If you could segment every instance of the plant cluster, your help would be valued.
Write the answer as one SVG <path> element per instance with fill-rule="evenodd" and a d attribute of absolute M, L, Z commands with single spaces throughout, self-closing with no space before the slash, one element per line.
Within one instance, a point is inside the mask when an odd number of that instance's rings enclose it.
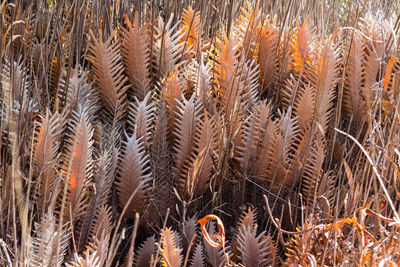
<path fill-rule="evenodd" d="M 0 221 L 1 265 L 16 266 L 308 266 L 395 266 L 400 263 L 399 171 L 400 161 L 400 95 L 399 18 L 394 17 L 400 6 L 395 3 L 328 1 L 284 1 L 280 3 L 217 1 L 112 1 L 108 0 L 4 1 L 0 4 L 2 32 L 0 43 L 0 129 Z"/>

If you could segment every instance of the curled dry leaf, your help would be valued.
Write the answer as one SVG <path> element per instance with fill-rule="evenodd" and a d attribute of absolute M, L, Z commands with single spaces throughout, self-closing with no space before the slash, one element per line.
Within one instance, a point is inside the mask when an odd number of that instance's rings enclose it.
<path fill-rule="evenodd" d="M 212 214 L 210 214 L 197 221 L 200 225 L 203 235 L 208 244 L 216 248 L 220 247 L 224 247 L 225 241 L 225 231 L 224 226 L 221 219 L 217 216 Z M 210 236 L 205 227 L 206 224 L 210 219 L 216 221 L 216 222 L 218 226 L 219 233 L 214 235 Z M 213 238 L 217 239 L 220 242 L 214 242 Z"/>

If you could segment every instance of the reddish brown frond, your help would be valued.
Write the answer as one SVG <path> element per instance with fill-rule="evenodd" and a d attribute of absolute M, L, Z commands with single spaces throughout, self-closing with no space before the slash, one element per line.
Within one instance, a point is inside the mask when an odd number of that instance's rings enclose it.
<path fill-rule="evenodd" d="M 56 219 L 53 215 L 45 214 L 42 218 L 40 223 L 36 223 L 33 231 L 34 235 L 32 238 L 32 246 L 30 247 L 31 251 L 32 258 L 29 266 L 39 267 L 44 266 L 62 266 L 67 249 L 69 244 L 70 238 L 70 230 L 66 227 L 61 227 L 61 232 L 58 232 L 58 227 L 56 223 Z M 60 239 L 59 244 L 57 240 L 58 236 Z M 59 246 L 58 250 L 57 250 L 57 246 Z M 58 251 L 59 255 L 57 255 L 57 251 Z"/>
<path fill-rule="evenodd" d="M 66 220 L 71 218 L 75 221 L 82 216 L 87 205 L 87 195 L 88 185 L 91 181 L 93 165 L 92 151 L 93 137 L 93 130 L 84 110 L 78 117 L 73 123 L 70 128 L 73 133 L 72 137 L 69 138 L 66 152 L 64 156 L 62 168 L 64 173 L 65 181 L 68 182 L 68 190 L 66 206 Z"/>
<path fill-rule="evenodd" d="M 104 43 L 101 39 L 101 35 L 99 41 L 90 30 L 90 35 L 93 43 L 89 45 L 89 50 L 91 55 L 87 56 L 88 61 L 92 64 L 93 71 L 95 75 L 96 84 L 99 88 L 101 97 L 105 106 L 109 109 L 112 114 L 117 115 L 124 109 L 126 90 L 130 87 L 125 85 L 128 79 L 123 73 L 124 69 L 122 64 L 120 55 L 118 51 L 118 43 L 113 43 L 114 37 L 113 33 Z"/>
<path fill-rule="evenodd" d="M 309 152 L 307 156 L 306 161 L 304 165 L 304 170 L 302 178 L 302 190 L 307 207 L 312 209 L 316 199 L 318 186 L 323 173 L 322 165 L 324 161 L 325 155 L 324 150 L 324 146 L 321 142 L 313 141 Z"/>
<path fill-rule="evenodd" d="M 190 261 L 190 267 L 203 267 L 204 265 L 204 254 L 203 249 L 201 245 L 201 243 L 198 243 L 195 248 L 194 251 L 193 255 Z"/>
<path fill-rule="evenodd" d="M 95 113 L 98 109 L 99 103 L 98 94 L 92 87 L 92 83 L 88 83 L 87 79 L 88 73 L 78 68 L 71 70 L 70 77 L 64 77 L 68 74 L 66 72 L 60 80 L 60 87 L 58 92 L 58 96 L 61 101 L 60 101 L 66 112 L 68 112 L 71 108 L 71 110 L 79 111 L 79 106 L 83 106 L 87 105 L 91 107 L 88 111 L 89 115 Z"/>
<path fill-rule="evenodd" d="M 132 25 L 126 16 L 126 20 L 127 28 L 121 28 L 121 48 L 123 57 L 126 65 L 126 69 L 129 79 L 132 84 L 132 88 L 133 94 L 141 101 L 151 89 L 150 69 L 151 65 L 150 56 L 150 43 L 147 31 L 145 26 L 139 27 L 139 16 L 136 12 L 133 25 Z"/>
<path fill-rule="evenodd" d="M 196 197 L 202 195 L 208 188 L 208 183 L 211 177 L 213 170 L 213 163 L 216 157 L 216 151 L 218 144 L 221 126 L 216 115 L 211 117 L 205 112 L 203 119 L 199 121 L 198 129 L 195 133 L 193 151 L 190 160 L 187 175 L 181 178 L 181 181 L 186 198 Z"/>
<path fill-rule="evenodd" d="M 256 170 L 256 173 L 251 171 L 258 167 L 254 165 L 255 160 L 259 157 L 263 157 L 268 152 L 265 150 L 259 149 L 259 147 L 262 143 L 263 133 L 270 115 L 270 109 L 268 105 L 264 102 L 260 102 L 259 107 L 255 107 L 255 109 L 247 120 L 242 127 L 243 127 L 243 140 L 241 144 L 237 149 L 237 160 L 239 161 L 243 174 L 247 176 L 249 175 L 258 174 Z"/>
<path fill-rule="evenodd" d="M 187 101 L 183 96 L 183 102 L 177 101 L 177 111 L 175 112 L 176 118 L 174 125 L 174 129 L 173 133 L 175 138 L 175 142 L 173 147 L 174 151 L 174 171 L 176 179 L 177 178 L 187 174 L 187 165 L 190 158 L 192 152 L 194 148 L 193 143 L 198 126 L 201 115 L 201 103 L 199 99 L 195 100 L 194 95 Z"/>
<path fill-rule="evenodd" d="M 161 262 L 164 267 L 180 267 L 182 263 L 182 257 L 181 253 L 182 249 L 179 247 L 180 243 L 179 237 L 177 233 L 169 228 L 167 228 L 162 231 L 162 236 L 161 243 L 162 251 L 161 249 L 162 258 Z"/>
<path fill-rule="evenodd" d="M 186 42 L 186 48 L 195 53 L 197 49 L 199 42 L 200 37 L 201 39 L 200 32 L 200 16 L 199 12 L 195 12 L 189 5 L 188 9 L 183 9 L 181 20 L 182 24 L 183 32 L 182 40 L 180 41 Z"/>
<path fill-rule="evenodd" d="M 150 147 L 150 139 L 152 124 L 153 118 L 154 120 L 155 110 L 154 103 L 151 98 L 151 94 L 150 92 L 144 97 L 143 101 L 139 101 L 136 97 L 136 101 L 130 103 L 129 110 L 128 118 L 132 128 L 136 133 L 136 137 L 139 138 L 143 137 L 146 149 Z"/>
<path fill-rule="evenodd" d="M 170 143 L 168 138 L 169 128 L 169 123 L 168 112 L 165 101 L 162 97 L 157 104 L 156 116 L 154 124 L 154 131 L 152 143 L 150 148 L 152 168 L 155 181 L 154 201 L 159 213 L 163 219 L 168 208 L 175 205 L 175 202 L 173 188 L 172 171 L 171 169 L 173 164 L 172 155 L 170 148 Z"/>
<path fill-rule="evenodd" d="M 151 259 L 152 256 L 156 254 L 156 241 L 153 235 L 152 237 L 147 238 L 144 242 L 140 247 L 136 257 L 136 265 L 137 267 L 142 266 L 149 266 Z"/>
<path fill-rule="evenodd" d="M 308 78 L 312 83 L 316 91 L 316 107 L 314 119 L 323 127 L 324 131 L 326 131 L 331 118 L 334 96 L 335 98 L 335 87 L 338 81 L 339 66 L 338 63 L 338 52 L 336 46 L 330 40 L 326 40 L 319 48 L 316 52 L 316 62 L 312 63 L 316 67 L 315 74 L 311 74 Z"/>
<path fill-rule="evenodd" d="M 84 216 L 80 222 L 75 228 L 75 238 L 77 246 L 78 251 L 82 251 L 86 246 L 91 234 L 93 237 L 95 226 L 98 222 L 98 218 L 97 213 L 100 213 L 99 209 L 103 207 L 107 204 L 111 192 L 111 188 L 113 180 L 115 176 L 116 168 L 117 163 L 116 156 L 113 156 L 111 151 L 106 150 L 97 160 L 98 164 L 96 164 L 94 172 L 94 183 L 96 188 L 96 192 L 92 196 L 89 204 Z M 98 237 L 100 241 L 101 240 L 99 235 Z M 101 215 L 102 217 L 105 215 Z"/>
<path fill-rule="evenodd" d="M 121 156 L 120 163 L 119 176 L 116 183 L 119 199 L 121 207 L 125 207 L 135 190 L 137 190 L 130 203 L 126 212 L 126 216 L 134 218 L 136 212 L 142 213 L 146 200 L 146 192 L 151 176 L 149 162 L 149 156 L 144 148 L 143 138 L 136 138 L 136 132 L 130 137 L 128 137 L 126 142 L 123 145 L 123 153 Z"/>
<path fill-rule="evenodd" d="M 177 66 L 183 50 L 184 43 L 178 42 L 183 39 L 183 27 L 175 32 L 179 25 L 178 23 L 172 26 L 173 16 L 171 16 L 166 25 L 161 17 L 158 20 L 158 25 L 155 26 L 155 42 L 153 46 L 154 50 L 154 57 L 153 61 L 161 79 L 161 78 L 175 70 Z"/>
<path fill-rule="evenodd" d="M 52 194 L 57 194 L 58 190 L 56 187 L 56 183 L 57 175 L 54 168 L 55 168 L 57 161 L 57 156 L 63 129 L 65 124 L 64 119 L 58 112 L 52 115 L 51 115 L 47 109 L 46 114 L 35 133 L 35 138 L 33 162 L 37 167 L 37 173 L 39 181 L 38 183 L 39 189 L 38 196 L 39 198 L 37 202 L 42 212 L 46 212 L 46 208 L 50 202 L 50 198 Z"/>
<path fill-rule="evenodd" d="M 260 33 L 261 9 L 257 1 L 258 6 L 253 9 L 249 1 L 247 1 L 247 10 L 241 6 L 242 15 L 240 16 L 236 25 L 236 29 L 238 32 L 238 37 L 241 43 L 242 49 L 243 49 L 243 53 L 246 57 L 246 59 L 251 60 L 253 57 L 256 47 L 257 40 L 259 37 Z"/>
<path fill-rule="evenodd" d="M 293 59 L 293 64 L 294 70 L 298 73 L 303 72 L 308 61 L 311 48 L 310 49 L 310 44 L 313 40 L 313 33 L 309 30 L 308 26 L 308 22 L 309 16 L 304 20 L 302 27 L 300 27 L 298 22 L 296 19 L 296 30 L 291 29 L 290 38 L 290 46 Z"/>
<path fill-rule="evenodd" d="M 363 83 L 362 78 L 362 61 L 364 53 L 362 48 L 362 44 L 358 33 L 354 33 L 349 54 L 348 63 L 346 70 L 346 77 L 344 91 L 344 98 L 343 105 L 345 113 L 344 115 L 349 119 L 353 116 L 353 121 L 357 122 L 362 119 L 367 111 L 366 108 L 366 103 L 363 97 L 362 90 Z"/>
<path fill-rule="evenodd" d="M 278 52 L 279 46 L 278 47 L 279 39 L 279 33 L 277 29 L 270 23 L 270 20 L 267 20 L 266 24 L 262 27 L 260 35 L 260 41 L 256 44 L 258 44 L 257 50 L 257 61 L 260 66 L 260 74 L 261 82 L 260 95 L 264 95 L 263 94 L 266 90 L 268 95 L 272 94 L 271 87 L 275 81 L 277 73 L 279 69 L 279 56 Z"/>
<path fill-rule="evenodd" d="M 316 93 L 314 88 L 310 85 L 306 85 L 304 88 L 300 88 L 298 94 L 294 102 L 293 109 L 293 114 L 298 117 L 298 124 L 302 132 L 305 133 L 312 125 L 314 117 L 314 113 L 316 108 Z"/>

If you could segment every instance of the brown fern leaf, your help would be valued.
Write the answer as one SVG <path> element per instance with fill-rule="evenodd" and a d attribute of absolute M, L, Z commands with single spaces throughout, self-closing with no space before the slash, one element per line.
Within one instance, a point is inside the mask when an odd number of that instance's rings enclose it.
<path fill-rule="evenodd" d="M 221 100 L 224 107 L 226 116 L 230 117 L 235 101 L 239 101 L 238 97 L 239 98 L 241 94 L 239 86 L 239 78 L 235 77 L 235 72 L 237 64 L 237 55 L 238 47 L 236 43 L 236 40 L 230 39 L 225 35 L 224 35 L 222 40 L 217 39 L 217 50 L 216 61 L 213 65 L 213 70 L 215 74 L 215 81 L 217 85 L 217 93 Z"/>
<path fill-rule="evenodd" d="M 194 216 L 187 218 L 189 219 L 184 218 L 184 219 L 180 226 L 181 226 L 180 229 L 181 236 L 183 236 L 182 242 L 182 246 L 185 252 L 186 251 L 188 250 L 189 244 L 192 239 L 197 233 L 197 229 L 198 225 L 197 220 L 197 218 L 194 214 Z M 193 241 L 196 242 L 197 238 Z"/>
<path fill-rule="evenodd" d="M 181 40 L 182 42 L 186 42 L 186 49 L 192 51 L 190 52 L 195 53 L 197 50 L 200 37 L 201 39 L 200 30 L 200 23 L 201 21 L 199 12 L 195 12 L 189 5 L 188 9 L 183 9 L 181 19 L 183 31 L 183 35 Z"/>
<path fill-rule="evenodd" d="M 254 210 L 250 209 L 242 215 L 239 223 L 238 224 L 237 229 L 234 240 L 232 244 L 232 250 L 236 255 L 237 258 L 241 260 L 242 264 L 245 266 L 269 266 L 273 264 L 275 258 L 276 250 L 273 242 L 271 237 L 265 235 L 265 232 L 260 233 L 257 237 L 257 232 L 256 215 Z"/>
<path fill-rule="evenodd" d="M 149 162 L 149 156 L 144 148 L 143 138 L 136 138 L 136 132 L 131 137 L 127 138 L 127 142 L 124 142 L 123 153 L 120 160 L 120 165 L 119 176 L 116 184 L 120 203 L 122 207 L 124 207 L 133 193 L 137 190 L 137 191 L 129 205 L 126 212 L 127 217 L 134 218 L 136 212 L 142 212 L 146 199 L 146 193 L 149 181 L 151 180 L 151 176 Z"/>
<path fill-rule="evenodd" d="M 154 127 L 153 141 L 150 148 L 152 168 L 155 181 L 154 201 L 160 215 L 163 219 L 168 208 L 175 205 L 173 196 L 174 194 L 173 189 L 172 172 L 171 168 L 173 163 L 171 152 L 169 146 L 168 134 L 169 132 L 169 122 L 168 113 L 165 101 L 162 98 L 158 100 L 156 113 Z"/>
<path fill-rule="evenodd" d="M 161 245 L 162 249 L 161 251 L 162 257 L 161 264 L 165 267 L 180 267 L 182 263 L 182 257 L 181 253 L 182 249 L 179 246 L 180 240 L 178 234 L 170 228 L 167 228 L 162 231 Z"/>
<path fill-rule="evenodd" d="M 150 47 L 148 35 L 145 26 L 139 27 L 139 16 L 136 11 L 133 26 L 126 16 L 126 20 L 127 28 L 122 28 L 120 32 L 121 34 L 121 48 L 124 60 L 126 65 L 126 69 L 129 79 L 132 84 L 133 93 L 139 100 L 143 100 L 146 95 L 151 89 L 150 69 L 151 65 L 150 56 Z"/>
<path fill-rule="evenodd" d="M 205 113 L 202 120 L 200 120 L 194 139 L 194 148 L 190 160 L 187 175 L 181 178 L 181 183 L 183 187 L 184 196 L 188 199 L 202 195 L 208 188 L 208 183 L 211 177 L 213 170 L 213 162 L 215 161 L 219 138 L 221 131 L 221 124 L 218 120 L 218 117 L 215 115 L 211 117 L 206 113 Z"/>
<path fill-rule="evenodd" d="M 144 242 L 140 247 L 136 257 L 136 265 L 137 267 L 142 266 L 149 266 L 152 256 L 156 254 L 156 241 L 153 235 L 152 237 L 147 238 Z"/>
<path fill-rule="evenodd" d="M 300 28 L 298 21 L 296 19 L 296 30 L 291 29 L 290 37 L 290 46 L 293 62 L 293 67 L 296 73 L 300 73 L 303 72 L 308 61 L 311 50 L 310 45 L 313 40 L 313 32 L 309 30 L 307 25 L 309 17 L 308 15 Z"/>
<path fill-rule="evenodd" d="M 196 80 L 195 81 L 194 91 L 197 97 L 201 98 L 203 102 L 203 106 L 209 109 L 209 104 L 210 103 L 212 98 L 211 85 L 211 73 L 210 75 L 211 70 L 210 66 L 206 63 L 205 65 L 202 58 L 198 64 L 196 61 L 194 70 L 192 70 L 194 76 Z"/>
<path fill-rule="evenodd" d="M 241 81 L 240 86 L 246 103 L 243 108 L 246 112 L 253 106 L 258 103 L 259 97 L 259 86 L 260 88 L 259 79 L 259 65 L 253 60 L 249 60 L 244 66 L 240 67 L 241 71 L 240 76 L 241 74 Z"/>
<path fill-rule="evenodd" d="M 381 31 L 376 28 L 376 22 L 370 21 L 370 25 L 366 30 L 366 35 L 369 39 L 364 41 L 363 49 L 365 53 L 362 61 L 363 65 L 362 72 L 362 79 L 364 82 L 364 87 L 362 87 L 362 91 L 365 101 L 367 111 L 371 110 L 372 103 L 375 97 L 373 90 L 378 86 L 377 83 L 382 68 L 381 62 L 385 52 L 385 48 L 384 37 L 381 32 Z"/>
<path fill-rule="evenodd" d="M 201 115 L 201 103 L 199 99 L 195 100 L 194 95 L 188 100 L 183 97 L 183 101 L 177 101 L 177 106 L 176 119 L 174 124 L 175 128 L 173 133 L 175 137 L 175 142 L 173 146 L 174 152 L 174 166 L 173 170 L 176 178 L 181 177 L 181 175 L 187 173 L 187 164 L 192 152 L 194 147 L 193 143 L 198 126 Z"/>
<path fill-rule="evenodd" d="M 313 209 L 314 207 L 315 201 L 317 194 L 318 185 L 323 174 L 322 164 L 323 164 L 325 156 L 324 151 L 324 146 L 322 143 L 315 140 L 311 145 L 310 150 L 305 161 L 303 174 L 301 180 L 302 178 L 302 190 L 307 207 Z M 318 138 L 317 136 L 313 138 Z"/>
<path fill-rule="evenodd" d="M 135 99 L 136 101 L 130 103 L 129 110 L 128 118 L 131 126 L 136 132 L 136 137 L 139 138 L 143 137 L 145 148 L 149 148 L 151 143 L 150 142 L 152 122 L 154 118 L 155 112 L 154 102 L 151 101 L 151 91 L 143 98 L 143 101 L 139 101 L 136 97 Z"/>
<path fill-rule="evenodd" d="M 255 160 L 260 156 L 265 156 L 265 154 L 261 155 L 258 154 L 260 145 L 264 130 L 266 126 L 266 122 L 270 115 L 270 111 L 269 106 L 264 103 L 265 102 L 260 102 L 259 107 L 255 107 L 254 111 L 243 125 L 243 140 L 241 144 L 237 150 L 237 157 L 236 157 L 239 162 L 243 175 L 248 176 L 259 173 L 253 173 L 253 171 L 258 167 L 254 165 Z M 267 151 L 261 151 L 264 153 Z"/>
<path fill-rule="evenodd" d="M 240 230 L 248 227 L 252 230 L 256 229 L 257 227 L 257 222 L 256 213 L 254 209 L 248 208 L 248 211 L 242 213 L 236 227 L 235 235 L 231 243 L 231 248 L 234 255 L 236 255 L 236 259 L 240 259 L 240 252 L 241 248 L 240 247 L 237 239 L 240 233 Z"/>
<path fill-rule="evenodd" d="M 316 106 L 316 93 L 314 88 L 310 85 L 307 85 L 303 88 L 299 88 L 298 95 L 294 101 L 293 112 L 294 116 L 298 117 L 298 124 L 303 134 L 310 129 L 312 125 L 314 117 Z"/>
<path fill-rule="evenodd" d="M 173 128 L 173 124 L 176 118 L 175 115 L 176 110 L 177 112 L 177 101 L 181 101 L 182 100 L 182 96 L 184 93 L 184 85 L 182 79 L 182 78 L 179 73 L 178 68 L 176 68 L 172 74 L 167 76 L 164 80 L 162 84 L 166 85 L 164 91 L 163 89 L 163 94 L 165 101 L 166 101 L 170 116 L 170 126 L 171 130 Z"/>
<path fill-rule="evenodd" d="M 237 24 L 235 28 L 238 32 L 237 34 L 241 44 L 241 46 L 247 59 L 249 60 L 253 58 L 256 48 L 257 38 L 259 38 L 260 32 L 261 10 L 259 4 L 253 9 L 249 1 L 247 1 L 247 11 L 245 8 L 241 7 L 242 14 L 239 18 Z"/>
<path fill-rule="evenodd" d="M 158 78 L 160 79 L 169 73 L 175 70 L 178 65 L 178 62 L 182 53 L 184 43 L 178 42 L 183 39 L 183 27 L 175 32 L 179 25 L 178 23 L 172 26 L 173 16 L 170 17 L 166 25 L 160 17 L 158 20 L 158 25 L 155 26 L 155 42 L 153 46 L 154 49 L 153 54 L 154 56 L 153 63 L 158 71 L 159 76 Z"/>
<path fill-rule="evenodd" d="M 203 242 L 207 257 L 206 259 L 207 263 L 214 267 L 224 266 L 223 265 L 226 261 L 222 248 L 217 248 L 212 246 L 207 242 L 205 240 L 203 236 Z M 216 234 L 217 234 L 215 230 L 216 224 L 213 220 L 208 226 L 207 232 L 212 236 Z"/>
<path fill-rule="evenodd" d="M 96 188 L 96 193 L 92 195 L 90 202 L 84 216 L 79 224 L 75 229 L 76 236 L 75 238 L 77 246 L 78 251 L 82 251 L 86 246 L 90 235 L 93 235 L 96 223 L 98 223 L 99 218 L 95 215 L 99 212 L 99 208 L 104 207 L 108 201 L 111 190 L 112 183 L 115 175 L 117 162 L 115 157 L 112 156 L 111 150 L 105 150 L 103 154 L 96 161 L 97 163 L 95 168 L 94 177 L 94 181 Z"/>
<path fill-rule="evenodd" d="M 190 262 L 190 267 L 201 267 L 205 266 L 204 263 L 204 255 L 203 250 L 201 244 L 202 243 L 198 243 L 195 248 L 194 251 L 193 255 Z"/>
<path fill-rule="evenodd" d="M 113 115 L 120 115 L 120 112 L 124 109 L 125 99 L 126 98 L 125 93 L 128 88 L 125 84 L 128 78 L 124 76 L 123 71 L 124 71 L 120 56 L 118 52 L 118 43 L 112 43 L 114 36 L 113 34 L 104 42 L 100 40 L 99 42 L 91 30 L 90 34 L 93 44 L 89 44 L 89 50 L 92 54 L 86 57 L 91 64 L 95 75 L 96 84 L 97 84 L 100 90 L 100 94 L 104 104 Z"/>
<path fill-rule="evenodd" d="M 57 112 L 52 116 L 47 109 L 45 118 L 43 118 L 35 134 L 35 138 L 33 162 L 37 166 L 37 170 L 39 178 L 38 186 L 39 186 L 38 202 L 39 209 L 44 213 L 50 201 L 51 194 L 57 194 L 58 190 L 56 187 L 56 182 L 57 176 L 54 168 L 56 165 L 56 159 L 64 126 L 64 118 Z"/>
<path fill-rule="evenodd" d="M 275 254 L 275 248 L 271 237 L 265 236 L 265 232 L 260 233 L 257 237 L 256 230 L 248 226 L 247 226 L 239 229 L 238 238 L 237 236 L 240 252 L 240 257 L 241 261 L 244 266 L 270 266 L 274 262 Z"/>
<path fill-rule="evenodd" d="M 294 175 L 295 166 L 294 162 L 296 153 L 298 144 L 297 140 L 299 132 L 296 119 L 290 118 L 288 113 L 279 121 L 268 120 L 265 131 L 261 140 L 259 156 L 255 165 L 255 177 L 260 184 L 264 184 L 264 186 L 269 186 L 274 193 L 280 192 L 283 186 L 292 187 L 296 182 Z"/>
<path fill-rule="evenodd" d="M 80 106 L 88 106 L 92 107 L 88 110 L 89 116 L 95 113 L 99 109 L 98 98 L 98 94 L 92 87 L 92 83 L 87 83 L 87 77 L 88 73 L 78 68 L 71 70 L 70 77 L 62 77 L 60 80 L 60 87 L 58 92 L 58 96 L 60 100 L 60 104 L 65 108 L 65 112 L 68 112 L 70 110 L 74 110 L 78 111 Z M 66 74 L 62 76 L 66 76 Z"/>
<path fill-rule="evenodd" d="M 320 124 L 325 132 L 326 132 L 332 113 L 333 102 L 335 95 L 335 87 L 337 83 L 339 70 L 338 53 L 337 47 L 333 44 L 331 40 L 325 40 L 315 52 L 315 57 L 311 57 L 310 69 L 307 69 L 306 79 L 311 82 L 316 91 L 316 108 L 314 118 L 316 123 Z"/>
<path fill-rule="evenodd" d="M 68 142 L 64 156 L 62 168 L 65 176 L 65 181 L 68 181 L 68 190 L 66 206 L 67 221 L 71 218 L 75 221 L 82 216 L 87 206 L 87 196 L 88 185 L 91 181 L 93 165 L 92 150 L 93 138 L 92 140 L 93 130 L 85 112 L 83 110 L 80 115 L 74 115 L 77 117 L 70 126 L 70 129 L 73 134 L 68 140 Z"/>
<path fill-rule="evenodd" d="M 99 266 L 103 266 L 105 262 L 107 257 L 110 235 L 112 228 L 112 218 L 111 209 L 106 206 L 101 206 L 97 211 L 95 215 L 96 220 L 91 231 L 91 235 L 89 244 L 88 248 L 92 249 L 94 253 L 97 257 L 99 262 Z"/>
<path fill-rule="evenodd" d="M 270 20 L 267 20 L 265 26 L 262 27 L 260 34 L 260 40 L 257 44 L 257 61 L 260 66 L 260 71 L 261 85 L 260 96 L 267 92 L 267 95 L 271 95 L 271 87 L 276 80 L 277 73 L 279 69 L 279 52 L 278 54 L 279 33 L 277 29 L 270 23 Z"/>
<path fill-rule="evenodd" d="M 45 214 L 42 219 L 40 224 L 35 224 L 35 228 L 34 232 L 35 234 L 32 239 L 31 254 L 32 257 L 30 262 L 30 266 L 62 266 L 68 245 L 69 245 L 70 235 L 69 229 L 66 227 L 61 227 L 61 233 L 57 232 L 58 227 L 56 223 L 56 219 L 53 215 Z M 58 250 L 59 256 L 57 253 L 57 239 L 59 235 L 60 241 Z M 58 262 L 56 260 L 58 255 Z"/>

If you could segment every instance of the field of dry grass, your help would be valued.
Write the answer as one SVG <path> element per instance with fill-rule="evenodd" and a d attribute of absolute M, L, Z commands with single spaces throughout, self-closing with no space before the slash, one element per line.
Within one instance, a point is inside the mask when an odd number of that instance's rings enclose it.
<path fill-rule="evenodd" d="M 0 0 L 2 35 L 0 39 L 0 266 L 166 266 L 396 266 L 400 264 L 400 93 L 400 56 L 399 52 L 400 4 L 396 1 L 348 0 L 298 1 L 181 0 L 177 1 L 107 0 Z"/>

